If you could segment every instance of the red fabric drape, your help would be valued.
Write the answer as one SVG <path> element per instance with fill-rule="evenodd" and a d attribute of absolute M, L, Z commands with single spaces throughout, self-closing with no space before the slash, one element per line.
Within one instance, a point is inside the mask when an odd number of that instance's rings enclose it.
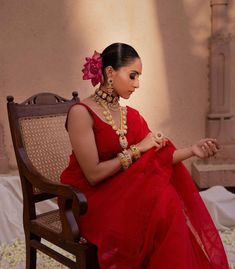
<path fill-rule="evenodd" d="M 61 176 L 61 181 L 79 188 L 86 196 L 88 200 L 88 210 L 87 214 L 78 218 L 78 222 L 83 236 L 98 246 L 98 256 L 101 269 L 154 269 L 158 268 L 171 269 L 228 269 L 228 264 L 219 235 L 188 172 L 182 163 L 172 166 L 172 157 L 175 147 L 169 141 L 166 146 L 157 152 L 153 148 L 147 152 L 126 171 L 122 171 L 94 186 L 90 186 L 81 170 L 74 154 L 70 155 L 70 163 Z M 121 150 L 117 136 L 110 126 L 99 118 L 90 108 L 86 106 L 94 121 L 94 130 L 97 147 L 101 161 L 107 160 L 116 156 Z M 127 119 L 128 131 L 127 138 L 130 145 L 140 142 L 149 131 L 147 124 L 137 111 L 127 106 Z"/>

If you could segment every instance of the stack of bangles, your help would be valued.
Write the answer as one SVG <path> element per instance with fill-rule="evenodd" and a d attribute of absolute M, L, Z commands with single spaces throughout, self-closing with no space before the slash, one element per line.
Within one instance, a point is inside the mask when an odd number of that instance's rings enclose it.
<path fill-rule="evenodd" d="M 128 169 L 132 164 L 132 162 L 137 160 L 141 157 L 141 153 L 139 149 L 136 145 L 131 145 L 130 148 L 132 154 L 129 153 L 128 150 L 124 149 L 122 152 L 117 154 L 118 159 L 119 158 L 121 165 L 123 169 L 124 170 Z"/>

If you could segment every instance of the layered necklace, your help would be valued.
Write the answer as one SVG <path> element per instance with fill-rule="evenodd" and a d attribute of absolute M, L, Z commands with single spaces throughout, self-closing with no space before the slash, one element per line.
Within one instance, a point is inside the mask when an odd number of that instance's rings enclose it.
<path fill-rule="evenodd" d="M 101 89 L 97 89 L 93 95 L 92 96 L 94 101 L 102 107 L 104 108 L 103 114 L 106 121 L 109 124 L 119 137 L 119 142 L 120 144 L 123 149 L 127 149 L 128 145 L 128 142 L 126 137 L 127 131 L 127 111 L 126 107 L 121 107 L 119 104 L 119 96 L 115 94 L 111 94 L 107 93 Z M 113 118 L 110 110 L 116 111 L 119 110 L 120 112 L 120 125 L 118 128 Z"/>

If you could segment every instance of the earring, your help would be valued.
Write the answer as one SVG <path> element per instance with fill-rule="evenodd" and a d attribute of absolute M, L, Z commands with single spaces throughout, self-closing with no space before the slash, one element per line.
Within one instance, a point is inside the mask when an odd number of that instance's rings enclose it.
<path fill-rule="evenodd" d="M 111 95 L 113 91 L 113 80 L 110 76 L 107 80 L 108 85 L 107 86 L 107 90 L 109 95 Z"/>

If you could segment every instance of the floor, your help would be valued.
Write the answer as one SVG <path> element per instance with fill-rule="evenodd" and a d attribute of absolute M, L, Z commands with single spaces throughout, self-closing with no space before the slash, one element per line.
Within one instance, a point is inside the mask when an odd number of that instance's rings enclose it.
<path fill-rule="evenodd" d="M 0 175 L 0 195 L 1 199 L 0 216 L 0 225 L 1 229 L 0 238 L 0 269 L 21 269 L 25 268 L 24 262 L 25 258 L 24 241 L 24 235 L 22 223 L 22 198 L 20 180 L 16 171 L 6 175 Z M 220 187 L 208 191 L 200 193 L 219 231 L 227 254 L 231 269 L 235 269 L 235 203 L 235 193 L 233 196 L 222 188 Z M 65 267 L 43 254 L 39 252 L 38 259 L 38 269 L 42 268 L 47 269 L 56 268 L 61 269 Z M 43 213 L 47 209 L 53 209 L 58 206 L 52 201 L 45 203 L 40 203 L 37 209 L 37 213 Z M 72 256 L 62 250 L 61 250 L 63 254 Z M 221 200 L 223 205 L 221 207 Z M 58 250 L 60 248 L 54 247 Z M 51 243 L 45 242 L 47 244 Z"/>

